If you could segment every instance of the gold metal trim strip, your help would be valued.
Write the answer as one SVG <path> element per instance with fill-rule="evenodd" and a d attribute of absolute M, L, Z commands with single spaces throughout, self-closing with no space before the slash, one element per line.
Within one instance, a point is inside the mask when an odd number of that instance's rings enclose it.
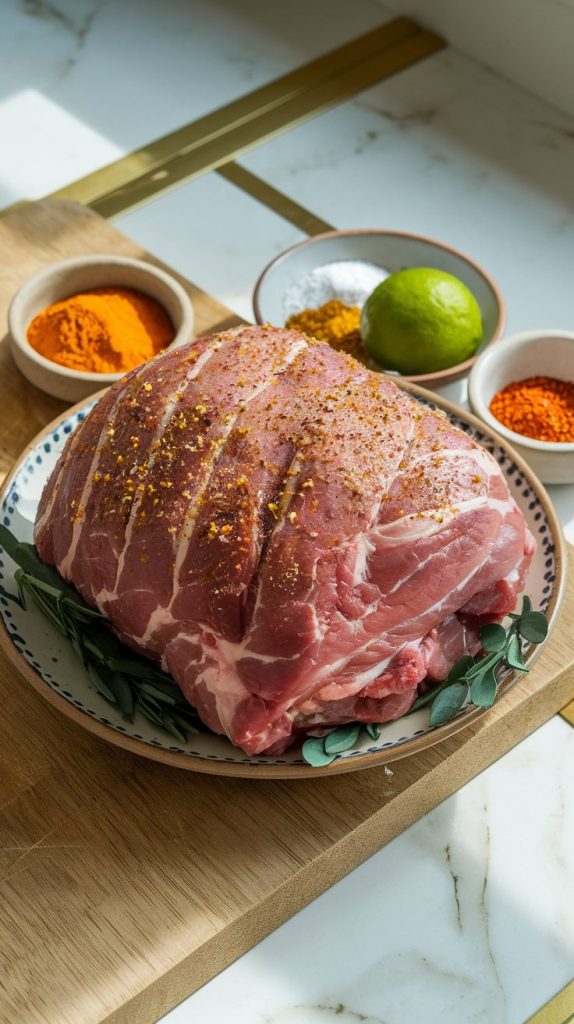
<path fill-rule="evenodd" d="M 529 1019 L 525 1024 L 570 1024 L 574 1019 L 574 980 L 573 980 Z"/>
<path fill-rule="evenodd" d="M 291 223 L 304 233 L 310 236 L 333 230 L 333 225 L 323 220 L 242 166 L 234 162 L 228 162 L 217 169 L 218 174 Z"/>
<path fill-rule="evenodd" d="M 52 197 L 73 199 L 88 204 L 111 191 L 126 185 L 134 178 L 159 169 L 176 156 L 183 156 L 221 136 L 231 129 L 240 129 L 263 113 L 270 112 L 318 83 L 338 73 L 340 69 L 354 65 L 420 31 L 419 27 L 408 18 L 397 18 L 362 36 L 282 76 L 172 132 L 54 193 Z"/>
<path fill-rule="evenodd" d="M 135 178 L 126 185 L 90 202 L 91 207 L 105 217 L 114 217 L 178 186 L 184 180 L 190 180 L 219 167 L 252 148 L 279 135 L 334 105 L 352 97 L 359 92 L 436 51 L 445 44 L 434 33 L 420 32 L 397 45 L 357 64 L 297 95 L 271 110 L 265 110 L 240 126 L 232 125 L 228 130 L 192 149 L 175 155 L 159 168 Z"/>
<path fill-rule="evenodd" d="M 560 715 L 572 726 L 574 727 L 574 700 L 568 704 L 560 711 Z"/>
<path fill-rule="evenodd" d="M 193 178 L 230 162 L 240 153 L 274 137 L 369 86 L 442 48 L 445 42 L 432 33 L 422 31 L 410 19 L 397 18 L 378 29 L 284 76 L 222 108 L 52 194 L 49 198 L 67 198 L 85 203 L 104 216 L 117 216 L 178 185 L 184 180 Z"/>

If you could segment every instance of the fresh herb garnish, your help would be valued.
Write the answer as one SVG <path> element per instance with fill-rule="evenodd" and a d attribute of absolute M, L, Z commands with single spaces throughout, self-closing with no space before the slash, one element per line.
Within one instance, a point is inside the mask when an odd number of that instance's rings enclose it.
<path fill-rule="evenodd" d="M 524 596 L 521 613 L 511 613 L 508 629 L 497 623 L 484 625 L 479 632 L 484 653 L 476 656 L 464 655 L 452 668 L 446 680 L 433 686 L 416 700 L 407 714 L 430 705 L 430 726 L 441 725 L 456 716 L 465 706 L 472 705 L 483 708 L 490 708 L 496 699 L 499 683 L 498 671 L 503 667 L 528 673 L 523 657 L 523 642 L 538 644 L 544 640 L 548 631 L 548 624 L 544 613 L 532 610 L 531 598 Z M 362 728 L 360 723 L 351 723 L 340 727 L 322 737 L 313 737 L 303 743 L 302 754 L 305 761 L 314 767 L 328 765 L 343 752 L 355 746 Z M 371 737 L 377 740 L 379 733 L 378 725 L 366 725 L 366 732 Z"/>
<path fill-rule="evenodd" d="M 47 565 L 41 560 L 34 545 L 18 541 L 4 525 L 0 524 L 0 545 L 18 566 L 14 576 L 18 591 L 18 597 L 0 588 L 3 596 L 17 602 L 25 610 L 28 597 L 32 599 L 38 608 L 59 632 L 69 640 L 75 652 L 84 665 L 92 684 L 101 696 L 120 710 L 124 719 L 132 722 L 136 711 L 183 743 L 189 733 L 205 729 L 195 711 L 186 699 L 173 678 L 148 659 L 135 653 L 115 636 L 106 617 L 86 603 L 75 589 L 64 581 L 55 568 Z"/>
<path fill-rule="evenodd" d="M 498 672 L 502 668 L 527 672 L 523 656 L 523 641 L 538 644 L 544 640 L 548 631 L 548 624 L 544 613 L 532 610 L 531 598 L 524 596 L 521 613 L 511 613 L 508 628 L 496 623 L 483 626 L 480 631 L 480 640 L 485 653 L 472 657 L 465 655 L 454 665 L 445 681 L 433 687 L 420 697 L 409 710 L 409 714 L 423 706 L 430 705 L 430 726 L 440 725 L 454 717 L 463 706 L 470 704 L 484 708 L 492 707 L 497 695 L 499 682 Z"/>

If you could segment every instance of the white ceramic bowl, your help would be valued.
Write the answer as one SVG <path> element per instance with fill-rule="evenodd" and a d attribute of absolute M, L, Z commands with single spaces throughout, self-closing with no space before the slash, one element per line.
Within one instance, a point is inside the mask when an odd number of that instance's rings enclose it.
<path fill-rule="evenodd" d="M 480 355 L 472 369 L 469 380 L 469 399 L 472 411 L 514 447 L 545 484 L 574 483 L 574 443 L 555 443 L 535 440 L 510 430 L 494 417 L 489 408 L 493 396 L 510 383 L 541 375 L 574 381 L 574 332 L 548 329 L 524 332 L 510 336 Z"/>
<path fill-rule="evenodd" d="M 324 233 L 313 237 L 290 248 L 278 256 L 265 267 L 256 284 L 253 296 L 254 315 L 258 323 L 268 322 L 280 326 L 285 323 L 284 297 L 289 288 L 313 269 L 327 263 L 344 260 L 362 260 L 373 263 L 392 273 L 410 267 L 429 267 L 445 271 L 454 275 L 466 284 L 475 297 L 481 310 L 484 333 L 480 351 L 502 335 L 505 322 L 505 305 L 497 286 L 490 276 L 470 258 L 440 242 L 414 234 L 378 229 L 351 229 Z M 477 357 L 472 358 L 442 371 L 402 377 L 407 380 L 426 386 L 440 385 L 464 376 L 470 369 Z"/>
<path fill-rule="evenodd" d="M 76 402 L 120 379 L 124 373 L 95 373 L 69 369 L 41 355 L 29 344 L 26 334 L 28 326 L 38 312 L 53 303 L 83 291 L 103 287 L 128 287 L 143 292 L 158 301 L 168 313 L 176 333 L 169 348 L 178 347 L 192 340 L 194 316 L 191 300 L 181 285 L 167 273 L 151 264 L 135 259 L 110 255 L 95 255 L 74 258 L 53 264 L 29 278 L 15 294 L 8 311 L 8 323 L 11 339 L 11 350 L 18 368 L 29 381 L 41 390 L 69 402 Z"/>

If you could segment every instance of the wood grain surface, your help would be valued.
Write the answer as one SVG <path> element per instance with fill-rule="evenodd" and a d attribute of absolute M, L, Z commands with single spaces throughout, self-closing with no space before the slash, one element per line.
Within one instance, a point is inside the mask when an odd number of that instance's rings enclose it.
<path fill-rule="evenodd" d="M 69 721 L 41 699 L 9 664 L 0 663 L 0 900 L 0 1022 L 12 1024 L 150 1024 L 300 908 L 476 774 L 567 703 L 574 693 L 574 636 L 569 626 L 574 615 L 574 586 L 569 586 L 559 627 L 531 673 L 482 719 L 436 746 L 393 764 L 391 776 L 381 768 L 327 779 L 253 782 L 181 772 L 108 745 Z M 118 252 L 151 258 L 96 215 L 71 204 L 41 203 L 22 208 L 0 222 L 1 304 L 3 314 L 14 290 L 28 274 L 54 260 L 82 252 Z M 38 430 L 63 407 L 34 390 L 18 376 L 3 340 L 0 349 L 0 447 L 4 471 Z M 200 332 L 233 322 L 227 309 L 185 282 L 194 302 Z"/>

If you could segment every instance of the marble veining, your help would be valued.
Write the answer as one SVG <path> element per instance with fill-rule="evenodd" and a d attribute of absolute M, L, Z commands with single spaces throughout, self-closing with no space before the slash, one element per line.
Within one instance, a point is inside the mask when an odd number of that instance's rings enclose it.
<path fill-rule="evenodd" d="M 97 0 L 92 7 L 80 13 L 77 5 L 69 11 L 60 6 L 47 0 L 22 0 L 22 11 L 30 17 L 52 22 L 66 30 L 72 38 L 73 48 L 67 58 L 63 61 L 59 77 L 63 78 L 75 67 L 92 26 L 102 7 L 108 0 Z"/>
<path fill-rule="evenodd" d="M 460 931 L 463 927 L 461 908 L 461 904 L 459 894 L 459 876 L 455 872 L 453 866 L 451 854 L 451 847 L 449 841 L 444 848 L 446 865 L 452 878 L 453 886 L 453 893 L 456 910 L 456 918 Z"/>
<path fill-rule="evenodd" d="M 387 1024 L 381 1016 L 372 1016 L 355 1011 L 341 1002 L 336 1005 L 310 1004 L 300 1004 L 284 1011 L 266 1018 L 264 1024 L 300 1024 L 303 1015 L 307 1024 L 329 1024 L 329 1022 L 336 1022 L 336 1024 L 356 1024 L 356 1022 L 363 1022 L 363 1024 Z"/>

